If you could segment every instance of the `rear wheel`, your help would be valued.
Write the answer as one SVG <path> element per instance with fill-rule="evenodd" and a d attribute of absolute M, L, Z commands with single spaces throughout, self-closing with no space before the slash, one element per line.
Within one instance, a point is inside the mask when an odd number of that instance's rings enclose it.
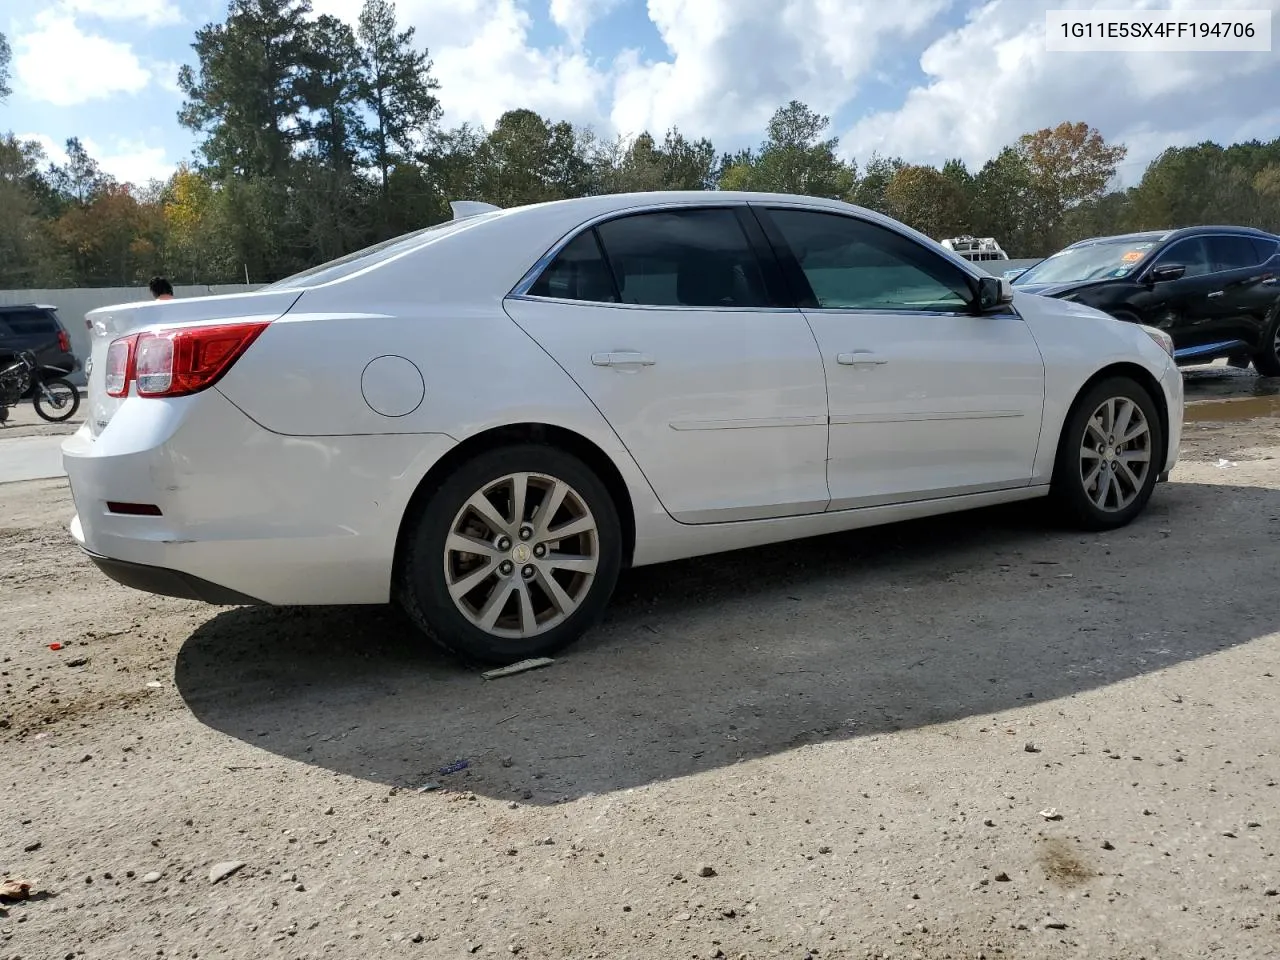
<path fill-rule="evenodd" d="M 63 422 L 75 415 L 80 404 L 79 392 L 70 382 L 62 378 L 53 378 L 44 381 L 43 388 L 38 384 L 35 386 L 32 398 L 36 413 L 47 422 Z"/>
<path fill-rule="evenodd" d="M 440 644 L 466 658 L 500 665 L 556 652 L 576 640 L 603 615 L 621 566 L 622 534 L 616 508 L 603 482 L 578 458 L 551 446 L 529 444 L 501 448 L 478 455 L 448 477 L 411 518 L 397 583 L 398 600 L 413 621 Z"/>
<path fill-rule="evenodd" d="M 1263 342 L 1258 352 L 1253 359 L 1253 364 L 1258 374 L 1267 377 L 1280 377 L 1280 307 L 1276 307 L 1275 314 L 1268 326 L 1263 338 Z"/>
<path fill-rule="evenodd" d="M 1089 530 L 1113 529 L 1129 523 L 1145 508 L 1155 486 L 1163 457 L 1163 436 L 1155 401 L 1143 386 L 1130 378 L 1119 376 L 1100 382 L 1079 397 L 1067 419 L 1059 445 L 1051 492 L 1066 516 L 1077 525 Z"/>

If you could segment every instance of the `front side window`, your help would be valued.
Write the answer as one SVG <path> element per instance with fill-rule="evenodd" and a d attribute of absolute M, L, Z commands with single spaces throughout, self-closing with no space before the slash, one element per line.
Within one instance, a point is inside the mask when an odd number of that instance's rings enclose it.
<path fill-rule="evenodd" d="M 722 208 L 661 211 L 630 215 L 602 223 L 596 228 L 607 262 L 611 268 L 622 304 L 716 308 L 749 308 L 770 306 L 761 268 L 734 211 Z"/>
<path fill-rule="evenodd" d="M 848 216 L 775 207 L 768 214 L 792 252 L 812 290 L 818 307 L 888 311 L 967 312 L 974 296 L 968 276 L 943 257 L 885 227 Z"/>
<path fill-rule="evenodd" d="M 1193 237 L 1178 241 L 1161 253 L 1156 262 L 1156 266 L 1171 265 L 1181 265 L 1186 268 L 1183 276 L 1188 277 L 1205 276 L 1213 271 L 1205 239 L 1198 237 Z"/>

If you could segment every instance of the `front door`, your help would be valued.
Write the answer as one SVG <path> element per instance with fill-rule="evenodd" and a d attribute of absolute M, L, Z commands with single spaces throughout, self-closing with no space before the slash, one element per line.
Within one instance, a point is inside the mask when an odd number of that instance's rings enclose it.
<path fill-rule="evenodd" d="M 1040 432 L 1044 386 L 1044 363 L 1030 330 L 1014 310 L 977 316 L 969 308 L 974 293 L 964 271 L 906 234 L 855 216 L 777 206 L 759 212 L 790 273 L 818 343 L 827 374 L 831 429 L 828 474 L 833 510 L 1023 486 L 1030 482 Z"/>
<path fill-rule="evenodd" d="M 507 313 L 569 373 L 625 443 L 668 512 L 681 523 L 707 523 L 823 512 L 829 500 L 826 481 L 827 401 L 822 361 L 805 318 L 797 308 L 782 308 L 775 263 L 759 261 L 745 231 L 757 228 L 745 206 L 671 208 L 628 214 L 587 229 L 570 242 L 524 295 L 506 298 Z"/>

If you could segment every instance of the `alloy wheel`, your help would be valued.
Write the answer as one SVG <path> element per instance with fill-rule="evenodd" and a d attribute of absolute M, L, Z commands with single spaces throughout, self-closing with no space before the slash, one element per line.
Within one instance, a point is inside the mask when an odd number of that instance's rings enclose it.
<path fill-rule="evenodd" d="M 1108 512 L 1118 512 L 1127 508 L 1140 494 L 1152 465 L 1152 431 L 1146 417 L 1139 405 L 1128 397 L 1118 396 L 1106 400 L 1097 407 L 1087 422 L 1079 453 L 1079 475 L 1086 495 L 1098 509 Z"/>
<path fill-rule="evenodd" d="M 474 493 L 457 513 L 449 529 L 443 557 L 447 590 L 461 614 L 474 626 L 496 637 L 524 639 L 546 632 L 570 617 L 588 596 L 600 558 L 600 543 L 596 520 L 582 495 L 569 484 L 550 475 L 522 472 L 500 477 Z"/>

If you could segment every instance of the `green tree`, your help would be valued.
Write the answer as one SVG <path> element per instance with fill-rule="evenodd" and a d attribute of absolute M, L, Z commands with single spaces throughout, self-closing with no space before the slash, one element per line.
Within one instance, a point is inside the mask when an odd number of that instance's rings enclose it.
<path fill-rule="evenodd" d="M 721 179 L 722 189 L 753 190 L 843 198 L 852 189 L 856 179 L 856 169 L 837 158 L 838 138 L 822 139 L 830 123 L 829 117 L 817 114 L 804 104 L 794 100 L 775 112 L 768 125 L 768 137 L 754 155 L 736 160 L 729 165 Z"/>
<path fill-rule="evenodd" d="M 889 184 L 897 172 L 905 167 L 907 163 L 899 158 L 885 158 L 877 152 L 873 152 L 851 192 L 850 198 L 853 203 L 883 213 L 888 212 L 885 194 Z"/>
<path fill-rule="evenodd" d="M 429 138 L 441 113 L 436 92 L 440 85 L 431 75 L 432 63 L 426 50 L 414 50 L 414 28 L 398 31 L 394 4 L 388 0 L 366 0 L 359 18 L 357 33 L 364 71 L 362 98 L 371 120 L 362 141 L 380 178 L 384 225 L 390 173 L 395 165 L 413 156 Z"/>
<path fill-rule="evenodd" d="M 307 126 L 315 154 L 334 171 L 345 173 L 353 170 L 359 143 L 366 133 L 359 107 L 365 78 L 360 67 L 360 56 L 353 31 L 343 22 L 327 14 L 321 16 L 309 27 L 303 72 L 299 82 L 299 95 L 307 113 Z"/>
<path fill-rule="evenodd" d="M 72 137 L 65 142 L 67 161 L 62 166 L 50 165 L 48 180 L 57 198 L 60 210 L 68 205 L 87 206 L 100 193 L 113 184 L 112 179 L 102 171 L 97 161 L 91 157 L 78 138 Z"/>
<path fill-rule="evenodd" d="M 1014 147 L 1005 147 L 997 156 L 985 163 L 974 179 L 973 227 L 975 235 L 994 236 L 1012 257 L 1046 256 L 1061 247 L 1047 227 L 1053 220 L 1053 199 L 1042 192 L 1040 182 L 1020 151 Z"/>
<path fill-rule="evenodd" d="M 884 198 L 889 215 L 937 240 L 964 234 L 968 223 L 968 199 L 962 187 L 952 178 L 931 166 L 905 166 L 894 174 L 885 188 Z"/>
<path fill-rule="evenodd" d="M 54 243 L 50 231 L 50 221 L 42 208 L 41 195 L 49 190 L 40 171 L 46 159 L 38 143 L 21 141 L 11 134 L 0 136 L 0 210 L 5 211 L 0 217 L 0 288 L 18 288 L 63 285 L 70 279 L 59 250 Z"/>
<path fill-rule="evenodd" d="M 197 31 L 194 45 L 199 67 L 182 66 L 178 82 L 187 98 L 178 116 L 182 125 L 205 136 L 200 148 L 206 161 L 219 177 L 267 177 L 283 175 L 290 164 L 294 145 L 306 135 L 302 81 L 308 56 L 310 0 L 232 0 L 225 24 L 208 24 Z"/>
<path fill-rule="evenodd" d="M 10 67 L 12 54 L 10 46 L 4 34 L 0 32 L 0 102 L 6 101 L 12 90 L 9 85 L 10 77 Z"/>

